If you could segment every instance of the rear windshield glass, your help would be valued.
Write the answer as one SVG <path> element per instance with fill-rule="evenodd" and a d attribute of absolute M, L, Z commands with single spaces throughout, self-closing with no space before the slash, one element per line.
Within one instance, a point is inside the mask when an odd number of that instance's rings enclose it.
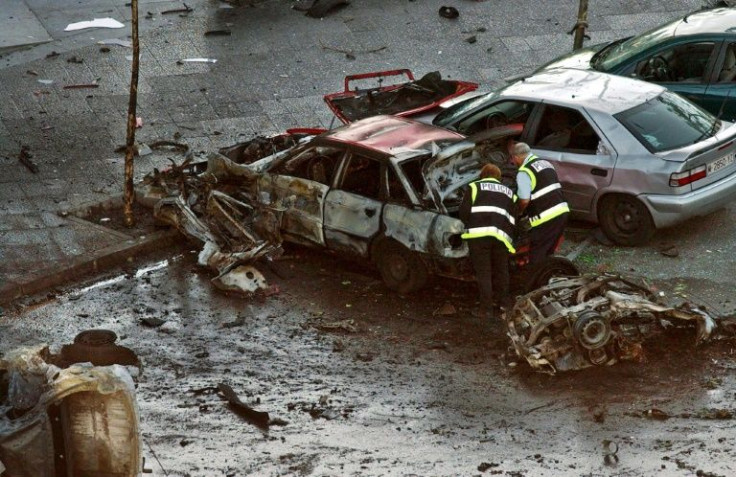
<path fill-rule="evenodd" d="M 674 149 L 699 142 L 711 136 L 718 130 L 720 122 L 710 113 L 672 92 L 666 91 L 660 95 L 634 108 L 614 115 L 649 151 L 656 152 Z"/>

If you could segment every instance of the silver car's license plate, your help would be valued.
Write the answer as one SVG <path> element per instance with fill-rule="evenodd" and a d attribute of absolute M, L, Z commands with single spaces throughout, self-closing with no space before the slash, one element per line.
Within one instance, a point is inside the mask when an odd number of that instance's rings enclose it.
<path fill-rule="evenodd" d="M 714 173 L 732 164 L 736 159 L 736 153 L 731 153 L 727 155 L 712 162 L 707 165 L 707 173 L 710 174 Z"/>

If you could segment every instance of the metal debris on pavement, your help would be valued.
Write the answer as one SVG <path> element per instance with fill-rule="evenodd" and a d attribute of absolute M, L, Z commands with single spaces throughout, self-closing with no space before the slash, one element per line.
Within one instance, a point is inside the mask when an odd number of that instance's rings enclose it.
<path fill-rule="evenodd" d="M 161 12 L 162 15 L 173 14 L 186 14 L 190 13 L 195 10 L 194 9 L 190 7 L 185 3 L 182 3 L 183 7 L 183 8 L 172 9 L 166 10 Z"/>
<path fill-rule="evenodd" d="M 65 470 L 62 475 L 113 475 L 123 477 L 136 477 L 142 470 L 141 442 L 133 376 L 138 372 L 117 364 L 100 366 L 87 362 L 78 362 L 67 353 L 53 355 L 45 344 L 8 351 L 0 359 L 0 380 L 7 391 L 0 396 L 0 474 L 16 477 L 57 477 L 60 462 Z M 68 346 L 89 346 L 97 335 L 80 333 L 81 341 Z M 112 336 L 106 333 L 107 343 Z M 99 355 L 86 356 L 98 359 Z"/>
<path fill-rule="evenodd" d="M 39 173 L 39 167 L 30 159 L 34 156 L 29 152 L 29 147 L 24 145 L 21 148 L 18 159 L 29 171 L 35 174 Z"/>
<path fill-rule="evenodd" d="M 264 430 L 268 429 L 270 421 L 269 414 L 266 412 L 257 411 L 241 401 L 231 386 L 224 383 L 219 383 L 217 386 L 219 390 L 227 400 L 231 409 L 237 414 L 253 425 Z"/>
<path fill-rule="evenodd" d="M 553 279 L 549 284 L 518 298 L 513 308 L 506 316 L 508 332 L 517 355 L 525 359 L 533 368 L 550 373 L 573 370 L 599 365 L 610 365 L 625 360 L 638 360 L 642 358 L 644 341 L 664 332 L 667 327 L 691 327 L 695 329 L 697 344 L 708 339 L 717 331 L 727 334 L 729 318 L 715 319 L 704 309 L 687 302 L 675 307 L 662 303 L 656 295 L 646 287 L 619 275 L 601 275 L 566 279 Z"/>

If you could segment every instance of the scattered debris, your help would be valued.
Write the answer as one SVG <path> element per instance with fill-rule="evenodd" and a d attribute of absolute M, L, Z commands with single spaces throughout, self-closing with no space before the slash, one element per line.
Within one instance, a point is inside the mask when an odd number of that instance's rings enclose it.
<path fill-rule="evenodd" d="M 216 63 L 218 59 L 204 58 L 186 58 L 177 61 L 177 64 L 190 63 Z"/>
<path fill-rule="evenodd" d="M 705 408 L 695 413 L 695 417 L 702 419 L 717 420 L 729 420 L 734 418 L 734 414 L 733 411 L 727 409 Z"/>
<path fill-rule="evenodd" d="M 344 331 L 348 333 L 356 333 L 360 330 L 353 319 L 348 319 L 332 322 L 322 323 L 318 323 L 313 326 L 316 328 L 325 331 L 335 331 L 339 330 Z"/>
<path fill-rule="evenodd" d="M 340 8 L 349 5 L 349 0 L 298 0 L 292 7 L 293 10 L 305 12 L 307 16 L 315 18 L 322 18 L 331 13 L 335 12 Z"/>
<path fill-rule="evenodd" d="M 98 40 L 97 44 L 102 45 L 115 45 L 128 48 L 132 48 L 132 43 L 130 40 L 116 39 L 107 39 L 99 41 Z"/>
<path fill-rule="evenodd" d="M 0 359 L 0 374 L 3 378 L 6 393 L 0 394 L 0 469 L 15 477 L 32 477 L 55 475 L 54 469 L 59 460 L 68 461 L 64 468 L 69 475 L 114 475 L 124 477 L 133 477 L 139 475 L 142 463 L 139 422 L 133 377 L 138 372 L 117 364 L 99 366 L 88 363 L 68 364 L 68 356 L 52 354 L 46 344 L 6 352 Z M 79 343 L 75 345 L 94 346 L 90 343 Z M 93 333 L 79 336 L 95 337 Z"/>
<path fill-rule="evenodd" d="M 433 316 L 448 316 L 457 314 L 457 309 L 453 304 L 449 302 L 445 302 L 441 307 L 437 309 L 433 312 Z"/>
<path fill-rule="evenodd" d="M 84 62 L 84 60 L 83 59 L 76 56 L 73 56 L 67 59 L 67 63 L 83 64 Z"/>
<path fill-rule="evenodd" d="M 98 50 L 103 53 L 108 53 L 110 52 L 110 48 L 106 47 L 102 47 Z"/>
<path fill-rule="evenodd" d="M 607 440 L 602 440 L 602 450 L 604 457 L 604 461 L 607 465 L 611 465 L 616 464 L 619 460 L 617 454 L 619 449 L 618 445 L 615 441 Z"/>
<path fill-rule="evenodd" d="M 48 59 L 54 58 L 60 56 L 59 52 L 53 51 L 49 53 L 44 57 Z"/>
<path fill-rule="evenodd" d="M 326 45 L 320 40 L 320 44 L 323 49 L 328 50 L 334 51 L 346 54 L 349 59 L 355 59 L 355 53 L 374 53 L 382 51 L 388 48 L 387 46 L 383 46 L 375 48 L 368 49 L 362 50 L 346 50 Z"/>
<path fill-rule="evenodd" d="M 456 8 L 448 6 L 442 6 L 439 10 L 439 15 L 442 17 L 450 19 L 455 19 L 459 17 L 459 12 Z"/>
<path fill-rule="evenodd" d="M 65 345 L 61 348 L 60 357 L 64 364 L 68 365 L 76 363 L 91 363 L 95 366 L 107 366 L 116 364 L 140 368 L 141 364 L 136 354 L 128 348 L 114 344 L 118 337 L 113 331 L 107 330 L 94 329 L 81 332 L 75 338 L 73 344 Z"/>
<path fill-rule="evenodd" d="M 163 140 L 159 140 L 151 143 L 149 146 L 152 150 L 156 150 L 169 149 L 182 153 L 187 153 L 190 147 L 186 144 L 180 143 L 172 141 Z M 142 124 L 142 118 L 141 121 Z"/>
<path fill-rule="evenodd" d="M 49 79 L 37 79 L 38 83 L 46 85 L 50 85 L 54 83 L 54 81 Z"/>
<path fill-rule="evenodd" d="M 24 145 L 21 148 L 18 159 L 29 171 L 35 174 L 39 173 L 39 167 L 30 159 L 34 156 L 30 152 L 28 146 Z"/>
<path fill-rule="evenodd" d="M 190 7 L 185 3 L 181 3 L 183 4 L 183 8 L 174 9 L 166 10 L 161 12 L 162 15 L 171 14 L 186 14 L 190 13 L 194 11 L 194 9 Z"/>
<path fill-rule="evenodd" d="M 98 88 L 100 84 L 94 83 L 89 83 L 87 84 L 78 84 L 66 85 L 62 88 L 65 89 L 79 89 L 94 88 Z"/>
<path fill-rule="evenodd" d="M 210 30 L 205 32 L 203 36 L 231 36 L 232 32 L 228 29 L 221 29 L 219 30 Z"/>
<path fill-rule="evenodd" d="M 74 23 L 69 24 L 63 31 L 73 31 L 91 28 L 112 28 L 116 29 L 125 27 L 125 25 L 114 19 L 109 17 L 107 18 L 96 18 L 90 21 L 85 21 Z"/>
<path fill-rule="evenodd" d="M 167 320 L 159 319 L 161 318 L 152 317 L 148 317 L 146 318 L 142 318 L 140 321 L 144 326 L 152 328 L 157 328 L 161 326 L 167 322 Z"/>
<path fill-rule="evenodd" d="M 501 465 L 498 463 L 494 463 L 482 462 L 482 463 L 478 465 L 477 470 L 481 472 L 484 472 L 492 468 L 498 467 Z"/>
<path fill-rule="evenodd" d="M 660 244 L 659 251 L 661 255 L 674 258 L 679 256 L 679 251 L 677 247 L 673 244 Z"/>
<path fill-rule="evenodd" d="M 642 412 L 643 417 L 654 420 L 666 420 L 670 418 L 670 415 L 660 409 L 652 408 Z"/>
<path fill-rule="evenodd" d="M 219 391 L 222 393 L 229 403 L 230 408 L 237 414 L 252 424 L 262 429 L 268 429 L 270 419 L 267 412 L 256 411 L 246 404 L 242 402 L 233 389 L 228 384 L 220 383 L 217 386 Z"/>
<path fill-rule="evenodd" d="M 143 121 L 142 117 L 136 117 L 135 122 L 135 127 L 136 129 L 144 127 L 143 126 Z"/>
<path fill-rule="evenodd" d="M 34 70 L 30 70 L 30 69 L 26 71 L 26 75 L 27 74 L 34 76 L 38 76 L 40 74 Z"/>
<path fill-rule="evenodd" d="M 718 329 L 721 333 L 730 331 L 727 326 L 721 326 L 703 309 L 686 302 L 676 307 L 669 306 L 658 301 L 658 297 L 645 286 L 618 275 L 602 275 L 565 279 L 553 279 L 549 284 L 520 297 L 507 317 L 509 335 L 518 356 L 525 358 L 532 367 L 551 373 L 579 369 L 596 365 L 611 365 L 623 360 L 641 360 L 643 353 L 642 343 L 670 327 L 691 327 L 696 329 L 697 343 L 706 340 Z"/>
<path fill-rule="evenodd" d="M 477 36 L 473 35 L 465 39 L 466 42 L 470 44 L 473 44 L 477 42 Z"/>
<path fill-rule="evenodd" d="M 246 323 L 245 317 L 241 316 L 237 316 L 236 319 L 230 322 L 226 322 L 221 325 L 224 328 L 233 328 L 242 326 Z"/>

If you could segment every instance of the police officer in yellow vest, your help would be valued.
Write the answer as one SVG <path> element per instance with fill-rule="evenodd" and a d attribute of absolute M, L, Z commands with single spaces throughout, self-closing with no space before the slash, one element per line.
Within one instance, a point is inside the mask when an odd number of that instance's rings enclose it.
<path fill-rule="evenodd" d="M 510 148 L 512 162 L 519 167 L 516 177 L 519 215 L 527 214 L 531 228 L 529 233 L 530 245 L 530 263 L 537 263 L 553 253 L 564 231 L 569 215 L 569 208 L 562 193 L 560 184 L 554 167 L 550 162 L 541 159 L 530 152 L 530 148 L 526 143 L 516 142 Z"/>
<path fill-rule="evenodd" d="M 497 165 L 487 164 L 481 169 L 480 179 L 469 184 L 460 207 L 459 216 L 467 228 L 462 238 L 468 241 L 469 252 L 480 294 L 481 304 L 485 317 L 493 318 L 493 304 L 502 305 L 507 298 L 509 290 L 509 282 L 508 255 L 515 252 L 512 237 L 515 229 L 514 206 L 516 197 L 511 189 L 500 182 L 501 172 Z"/>

